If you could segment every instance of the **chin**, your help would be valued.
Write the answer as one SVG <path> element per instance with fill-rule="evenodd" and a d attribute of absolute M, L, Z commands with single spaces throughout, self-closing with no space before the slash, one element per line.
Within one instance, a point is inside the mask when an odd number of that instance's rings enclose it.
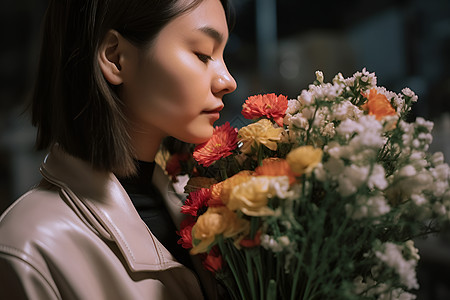
<path fill-rule="evenodd" d="M 193 138 L 191 142 L 189 143 L 197 144 L 201 144 L 206 142 L 211 138 L 212 134 L 211 135 L 205 136 L 200 137 L 200 136 Z"/>
<path fill-rule="evenodd" d="M 212 136 L 213 132 L 213 128 L 212 126 L 209 128 L 202 128 L 202 130 L 196 130 L 196 132 L 187 135 L 183 137 L 177 138 L 187 143 L 197 144 L 201 144 L 207 142 Z"/>

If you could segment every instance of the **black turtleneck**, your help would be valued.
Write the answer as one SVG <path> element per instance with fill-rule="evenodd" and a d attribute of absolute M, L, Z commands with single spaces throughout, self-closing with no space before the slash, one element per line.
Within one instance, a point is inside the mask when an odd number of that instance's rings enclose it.
<path fill-rule="evenodd" d="M 128 194 L 138 213 L 153 234 L 176 259 L 177 261 L 190 268 L 193 269 L 188 251 L 176 243 L 179 237 L 176 233 L 176 228 L 167 210 L 162 196 L 152 182 L 152 177 L 155 165 L 155 162 L 149 162 L 137 161 L 137 173 L 135 176 L 126 178 L 119 178 L 119 180 Z"/>

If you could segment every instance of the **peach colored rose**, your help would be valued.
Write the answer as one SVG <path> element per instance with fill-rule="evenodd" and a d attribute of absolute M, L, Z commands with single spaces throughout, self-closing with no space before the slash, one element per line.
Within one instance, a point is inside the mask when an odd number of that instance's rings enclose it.
<path fill-rule="evenodd" d="M 288 191 L 289 187 L 289 178 L 286 176 L 253 176 L 248 180 L 234 187 L 231 192 L 227 206 L 231 210 L 240 210 L 245 214 L 251 216 L 262 216 L 273 215 L 274 211 L 267 206 L 269 198 L 275 196 L 284 197 Z"/>
<path fill-rule="evenodd" d="M 220 192 L 220 198 L 222 202 L 222 203 L 226 205 L 229 201 L 229 199 L 232 189 L 236 186 L 251 179 L 252 175 L 252 171 L 244 170 L 227 179 L 223 182 L 222 188 Z"/>
<path fill-rule="evenodd" d="M 297 176 L 301 176 L 302 174 L 309 173 L 320 163 L 322 159 L 323 152 L 320 148 L 315 148 L 309 145 L 305 146 L 302 146 L 294 149 L 289 152 L 286 159 L 290 166 L 292 170 Z"/>
<path fill-rule="evenodd" d="M 284 129 L 282 128 L 274 128 L 273 124 L 270 120 L 262 119 L 262 120 L 244 127 L 239 130 L 238 135 L 239 140 L 243 143 L 241 150 L 244 153 L 248 154 L 252 152 L 252 147 L 259 147 L 261 144 L 272 150 L 277 150 L 277 144 L 280 140 Z"/>
<path fill-rule="evenodd" d="M 217 236 L 222 234 L 224 238 L 238 237 L 240 235 L 247 235 L 249 231 L 249 221 L 239 218 L 236 213 L 223 206 L 217 207 L 209 207 L 205 213 L 198 218 L 197 222 L 192 229 L 193 247 L 190 252 L 193 255 L 205 252 L 213 245 Z"/>

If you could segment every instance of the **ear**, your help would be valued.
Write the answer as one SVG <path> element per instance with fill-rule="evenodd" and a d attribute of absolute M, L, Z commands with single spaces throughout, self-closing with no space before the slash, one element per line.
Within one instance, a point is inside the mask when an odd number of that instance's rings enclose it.
<path fill-rule="evenodd" d="M 118 85 L 122 84 L 123 80 L 121 72 L 122 68 L 120 64 L 121 58 L 121 54 L 120 50 L 121 48 L 119 44 L 122 39 L 121 35 L 115 30 L 109 30 L 106 34 L 102 42 L 99 47 L 98 52 L 98 60 L 100 68 L 104 76 L 108 82 L 114 85 Z"/>

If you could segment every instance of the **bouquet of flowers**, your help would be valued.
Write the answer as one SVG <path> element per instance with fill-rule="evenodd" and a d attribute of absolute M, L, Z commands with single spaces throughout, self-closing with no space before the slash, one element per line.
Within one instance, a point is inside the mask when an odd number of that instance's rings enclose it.
<path fill-rule="evenodd" d="M 233 299 L 415 299 L 411 291 L 419 287 L 415 271 L 419 256 L 412 239 L 439 231 L 450 216 L 449 166 L 445 164 L 442 153 L 428 154 L 427 150 L 431 140 L 432 123 L 421 118 L 409 123 L 405 120 L 417 96 L 407 87 L 397 94 L 377 85 L 375 74 L 363 70 L 348 78 L 336 74 L 331 83 L 325 83 L 322 72 L 316 72 L 316 80 L 295 99 L 289 100 L 283 95 L 268 94 L 249 97 L 243 105 L 242 115 L 254 122 L 237 130 L 227 123 L 214 129 L 214 134 L 208 142 L 196 146 L 191 155 L 173 156 L 167 161 L 167 171 L 172 175 L 188 174 L 190 178 L 185 191 L 189 193 L 182 210 L 186 217 L 181 226 L 179 243 L 193 254 L 201 254 L 205 267 L 224 283 Z"/>

